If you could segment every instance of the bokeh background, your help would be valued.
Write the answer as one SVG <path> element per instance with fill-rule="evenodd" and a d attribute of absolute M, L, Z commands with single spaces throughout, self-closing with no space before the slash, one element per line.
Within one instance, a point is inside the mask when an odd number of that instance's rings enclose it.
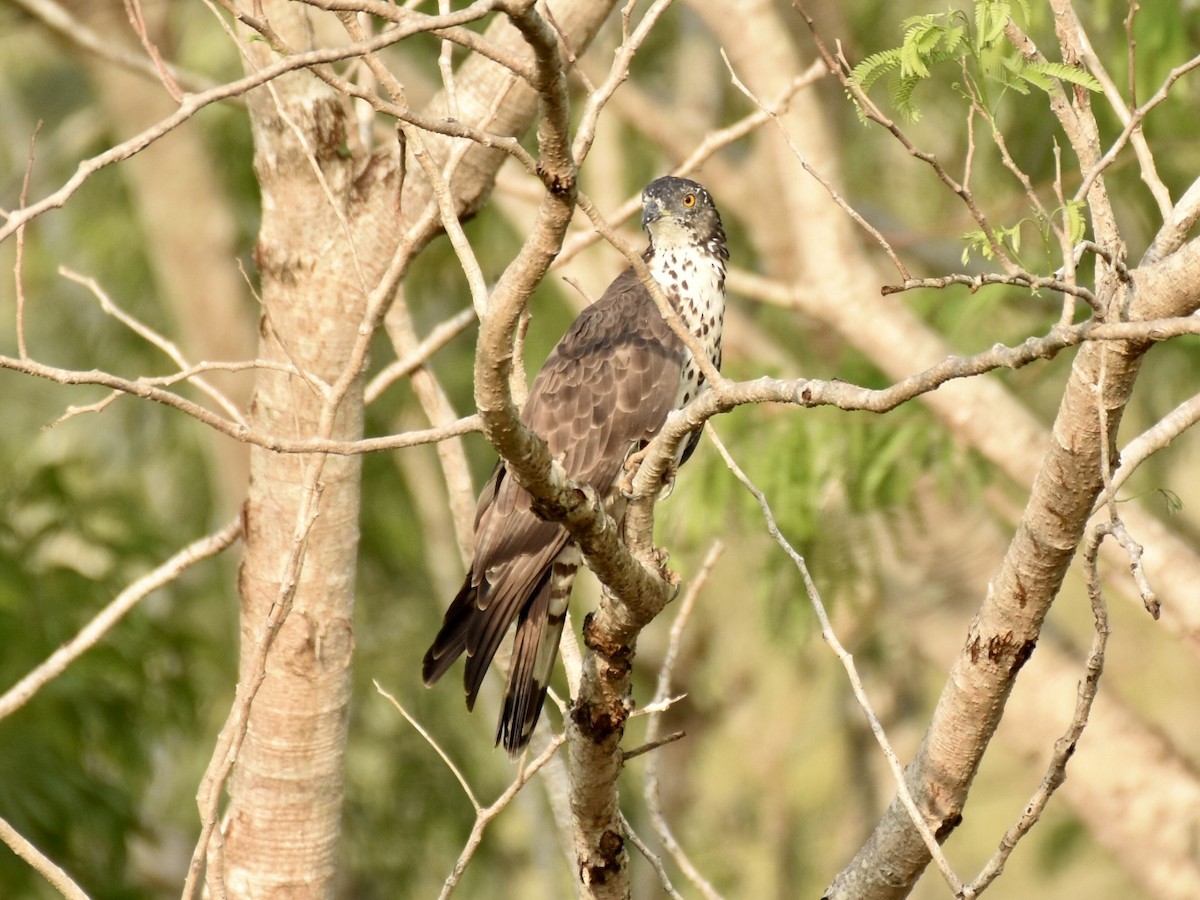
<path fill-rule="evenodd" d="M 665 812 L 696 865 L 727 897 L 815 897 L 859 845 L 893 794 L 890 777 L 836 658 L 824 645 L 796 570 L 767 534 L 756 506 L 705 442 L 658 513 L 657 539 L 687 583 L 715 538 L 726 544 L 684 636 L 675 685 L 686 694 L 664 721 L 688 737 L 658 751 Z M 913 753 L 953 657 L 1023 506 L 1025 491 L 916 401 L 883 416 L 824 409 L 745 407 L 713 423 L 743 467 L 767 494 L 785 534 L 804 554 L 900 757 Z M 175 896 L 198 830 L 194 793 L 235 690 L 237 547 L 149 597 L 92 650 L 0 726 L 0 813 L 100 900 Z M 0 689 L 8 689 L 136 577 L 235 514 L 245 490 L 245 448 L 176 412 L 131 398 L 54 423 L 107 393 L 0 371 Z M 169 358 L 103 311 L 94 295 L 62 271 L 94 279 L 118 306 L 177 343 L 190 360 L 252 358 L 258 318 L 253 260 L 258 204 L 246 110 L 236 102 L 211 107 L 131 161 L 97 172 L 69 202 L 28 228 L 24 248 L 25 336 L 32 358 L 54 365 L 134 377 L 172 372 Z M 500 678 L 468 716 L 453 677 L 426 691 L 418 664 L 462 575 L 442 473 L 432 446 L 365 458 L 354 699 L 347 760 L 342 897 L 436 897 L 470 829 L 474 812 L 436 753 L 372 687 L 377 680 L 435 735 L 484 799 L 500 794 L 515 770 L 491 742 Z M 0 206 L 17 207 L 35 130 L 29 198 L 55 191 L 79 164 L 171 111 L 160 84 L 82 50 L 47 26 L 24 0 L 0 1 Z M 679 2 L 663 18 L 604 117 L 581 184 L 603 210 L 612 210 L 691 151 L 704 136 L 754 109 L 729 81 L 716 4 Z M 811 124 L 836 168 L 823 172 L 920 275 L 962 270 L 963 234 L 974 227 L 961 203 L 880 129 L 866 126 L 829 78 L 802 94 Z M 946 853 L 964 876 L 977 871 L 1033 792 L 1074 703 L 1073 685 L 1041 665 L 1051 656 L 1081 674 L 1092 618 L 1076 572 L 1052 612 L 1045 638 L 1023 675 Z M 770 151 L 771 125 L 723 150 L 698 172 L 724 210 L 737 269 L 799 284 L 820 304 L 838 305 L 836 270 L 887 261 L 864 233 L 855 258 L 812 260 L 788 252 L 775 198 L 786 181 L 810 176 Z M 1196 653 L 1147 617 L 1119 569 L 1108 580 L 1113 632 L 1102 691 L 1122 701 L 1194 766 L 1200 764 Z M 739 292 L 735 279 L 725 371 L 735 378 L 808 376 L 884 387 L 892 378 L 825 320 Z M 1151 897 L 1113 855 L 1086 813 L 1064 793 L 1008 863 L 997 897 Z M 570 897 L 572 872 L 545 795 L 554 778 L 536 780 L 490 829 L 458 892 L 461 897 Z M 1047 331 L 1062 311 L 1057 297 L 1009 288 L 951 289 L 894 296 L 963 354 Z M 204 85 L 240 76 L 238 53 L 202 2 L 143 3 L 162 52 Z M 1123 493 L 1194 548 L 1198 539 L 1195 437 L 1189 432 L 1145 465 Z M 556 270 L 533 299 L 526 362 L 534 370 L 583 302 L 568 277 L 596 296 L 624 262 L 600 244 Z M 1136 22 L 1136 79 L 1143 98 L 1200 48 L 1200 6 L 1189 1 L 1143 0 Z M 899 43 L 906 16 L 945 10 L 925 3 L 812 1 L 821 33 L 853 62 Z M 1041 93 L 998 92 L 993 105 L 1015 159 L 1049 199 L 1061 136 Z M 1196 80 L 1183 79 L 1145 125 L 1161 176 L 1176 197 L 1200 173 Z M 1148 358 L 1121 434 L 1131 438 L 1200 388 L 1196 337 L 1160 345 Z M 490 204 L 466 228 L 488 278 L 497 277 L 520 243 L 535 197 L 517 172 L 504 170 Z M 915 142 L 961 173 L 968 148 L 964 103 L 951 70 L 918 88 L 919 121 L 900 123 Z M 421 334 L 471 303 L 451 246 L 442 238 L 424 252 L 405 282 L 405 298 Z M 973 187 L 994 222 L 1012 226 L 1029 216 L 1028 203 L 977 121 Z M 1133 260 L 1152 239 L 1159 216 L 1129 152 L 1105 175 Z M 1052 420 L 1072 354 L 994 375 L 1047 427 Z M 1120 86 L 1129 79 L 1123 2 L 1079 3 L 1098 53 Z M 473 326 L 435 355 L 431 367 L 460 415 L 472 410 Z M 435 41 L 407 41 L 387 57 L 417 106 L 439 86 Z M 411 387 L 400 382 L 368 407 L 368 435 L 426 427 Z M 59 4 L 116 49 L 137 47 L 119 2 Z M 0 246 L 0 353 L 16 356 L 15 240 Z M 803 68 L 815 57 L 807 28 L 787 4 L 758 3 Z M 639 645 L 636 700 L 648 701 L 665 647 L 672 607 Z M 25 864 L 0 847 L 0 896 L 55 896 Z M 628 818 L 647 836 L 642 757 L 623 776 Z M 615 15 L 580 64 L 593 77 L 604 71 L 621 34 Z M 1019 252 L 1026 267 L 1049 273 L 1059 262 L 1030 225 Z M 495 457 L 477 434 L 464 439 L 478 486 Z M 1053 41 L 1047 11 L 1033 2 L 1026 28 L 1047 46 Z M 635 854 L 635 897 L 657 896 L 657 878 Z M 212 380 L 244 404 L 253 376 L 233 373 Z M 949 896 L 936 873 L 927 874 L 914 897 Z M 577 589 L 575 626 L 597 591 L 592 579 Z M 1104 102 L 1094 103 L 1108 139 L 1120 129 Z M 374 354 L 376 372 L 393 357 L 382 339 Z M 1080 754 L 1106 751 L 1085 732 Z M 634 720 L 626 745 L 635 746 L 645 720 Z M 1068 189 L 1080 180 L 1063 154 Z M 1061 711 L 1027 715 L 1040 702 Z"/>

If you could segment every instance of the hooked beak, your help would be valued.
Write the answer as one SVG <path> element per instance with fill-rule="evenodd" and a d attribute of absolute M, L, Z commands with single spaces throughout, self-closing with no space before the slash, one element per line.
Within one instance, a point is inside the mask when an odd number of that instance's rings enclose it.
<path fill-rule="evenodd" d="M 663 216 L 664 210 L 660 201 L 657 198 L 649 197 L 644 199 L 644 205 L 642 219 L 642 226 L 645 230 L 652 222 L 656 221 Z"/>

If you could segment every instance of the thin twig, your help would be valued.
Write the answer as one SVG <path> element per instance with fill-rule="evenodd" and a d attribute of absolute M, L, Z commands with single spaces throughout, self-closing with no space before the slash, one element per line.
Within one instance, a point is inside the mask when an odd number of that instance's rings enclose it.
<path fill-rule="evenodd" d="M 372 683 L 379 694 L 389 701 L 406 720 L 435 751 L 455 777 L 463 789 L 476 813 L 480 813 L 482 807 L 462 772 L 436 740 L 432 736 L 404 707 L 395 697 L 381 686 L 377 680 L 373 679 Z"/>
<path fill-rule="evenodd" d="M 851 654 L 842 646 L 833 629 L 826 609 L 804 559 L 781 532 L 766 498 L 735 461 L 712 427 L 708 425 L 705 429 L 730 470 L 741 484 L 754 496 L 766 521 L 769 534 L 792 560 L 802 577 L 808 597 L 819 621 L 822 635 L 842 664 L 857 700 L 893 774 L 899 797 L 911 821 L 946 881 L 956 895 L 961 892 L 962 884 L 950 866 L 935 836 L 916 804 L 905 778 L 903 767 L 870 703 Z"/>
<path fill-rule="evenodd" d="M 1142 265 L 1156 262 L 1179 249 L 1183 244 L 1192 228 L 1200 218 L 1200 178 L 1196 178 L 1187 189 L 1157 232 L 1154 239 L 1142 258 Z"/>
<path fill-rule="evenodd" d="M 933 289 L 942 289 L 952 285 L 967 286 L 973 293 L 985 285 L 1007 285 L 1023 287 L 1033 290 L 1045 289 L 1083 299 L 1095 310 L 1100 305 L 1093 293 L 1087 288 L 1056 278 L 1037 276 L 1024 272 L 1010 274 L 984 273 L 974 275 L 955 273 L 942 276 L 923 278 L 909 278 L 899 285 L 884 285 L 880 292 L 885 296 L 920 288 Z"/>
<path fill-rule="evenodd" d="M 976 878 L 962 888 L 958 896 L 962 900 L 974 900 L 1001 874 L 1008 859 L 1018 843 L 1036 824 L 1053 794 L 1065 782 L 1067 765 L 1088 722 L 1103 668 L 1107 640 L 1110 632 L 1098 568 L 1099 547 L 1110 526 L 1102 523 L 1089 535 L 1084 554 L 1085 578 L 1093 615 L 1094 633 L 1086 664 L 1084 677 L 1079 684 L 1073 717 L 1064 734 L 1056 741 L 1047 770 L 1040 784 L 1016 822 L 1006 831 L 997 849 Z"/>
<path fill-rule="evenodd" d="M 164 353 L 182 370 L 194 369 L 176 344 L 118 306 L 95 279 L 81 274 L 65 266 L 60 266 L 58 271 L 61 276 L 87 289 L 97 300 L 103 312 L 114 318 L 144 340 Z M 187 379 L 209 397 L 225 412 L 228 417 L 243 426 L 245 421 L 237 407 L 228 397 L 204 378 L 195 376 Z"/>
<path fill-rule="evenodd" d="M 996 851 L 975 879 L 962 887 L 957 896 L 961 900 L 972 900 L 985 890 L 1002 872 L 1008 859 L 1018 843 L 1036 824 L 1053 794 L 1065 782 L 1067 765 L 1087 724 L 1102 670 L 1109 631 L 1098 566 L 1099 548 L 1104 537 L 1120 524 L 1116 509 L 1114 490 L 1110 476 L 1110 440 L 1104 395 L 1107 367 L 1107 354 L 1102 354 L 1099 374 L 1095 387 L 1100 444 L 1100 463 L 1104 488 L 1102 502 L 1108 506 L 1111 520 L 1094 528 L 1086 541 L 1084 557 L 1085 579 L 1094 619 L 1093 640 L 1085 668 L 1085 676 L 1079 686 L 1074 714 L 1066 732 L 1055 744 L 1049 765 L 1041 783 L 1019 818 L 1004 834 Z"/>
<path fill-rule="evenodd" d="M 1112 477 L 1112 490 L 1117 491 L 1127 480 L 1149 457 L 1170 445 L 1174 439 L 1200 421 L 1200 394 L 1195 394 L 1177 406 L 1144 432 L 1126 444 L 1121 451 L 1119 467 Z M 1103 501 L 1098 501 L 1097 510 Z"/>
<path fill-rule="evenodd" d="M 593 143 L 598 118 L 612 95 L 628 76 L 629 67 L 635 55 L 659 18 L 670 4 L 672 0 L 655 0 L 643 15 L 637 26 L 632 32 L 628 32 L 628 16 L 632 11 L 633 4 L 629 5 L 625 14 L 626 32 L 623 42 L 616 52 L 613 63 L 607 78 L 588 98 L 580 118 L 571 152 L 576 166 L 581 166 Z"/>
<path fill-rule="evenodd" d="M 808 161 L 793 139 L 789 131 L 777 114 L 761 101 L 738 76 L 723 48 L 721 54 L 734 86 L 777 125 L 789 148 L 801 167 L 823 187 L 831 198 L 856 224 L 870 235 L 886 254 L 903 279 L 908 281 L 911 277 L 906 267 L 882 233 L 863 217 L 834 187 L 831 182 L 815 169 Z M 963 191 L 969 195 L 969 190 L 963 187 Z"/>
<path fill-rule="evenodd" d="M 154 63 L 110 35 L 101 35 L 87 26 L 81 19 L 52 0 L 13 0 L 14 4 L 39 21 L 54 34 L 104 61 L 150 79 L 160 80 L 159 70 Z M 191 91 L 201 91 L 213 88 L 213 81 L 205 76 L 184 71 L 170 64 L 163 63 L 173 80 Z"/>
<path fill-rule="evenodd" d="M 24 267 L 25 225 L 17 228 L 14 271 L 16 302 L 16 333 L 18 348 L 18 354 L 21 359 L 27 359 L 28 355 L 25 334 L 25 322 L 24 315 L 26 300 L 24 289 Z M 29 188 L 35 157 L 36 142 L 42 123 L 39 119 L 30 137 L 29 149 L 18 202 L 20 208 L 24 208 L 27 202 Z"/>
<path fill-rule="evenodd" d="M 1100 463 L 1103 486 L 1102 498 L 1109 513 L 1108 533 L 1112 535 L 1128 555 L 1131 572 L 1139 589 L 1140 596 L 1147 611 L 1157 620 L 1160 614 L 1160 604 L 1155 593 L 1150 585 L 1142 564 L 1143 547 L 1132 538 L 1119 514 L 1116 498 L 1116 491 L 1112 477 L 1113 467 L 1105 392 L 1108 353 L 1101 354 L 1098 380 L 1095 389 L 1097 396 L 1097 413 L 1100 437 Z"/>
<path fill-rule="evenodd" d="M 453 66 L 453 42 L 443 37 L 440 42 L 440 48 L 438 58 L 438 66 L 447 98 L 447 107 L 450 117 L 455 119 L 459 118 L 457 88 Z M 438 6 L 439 14 L 445 15 L 450 12 L 450 0 L 438 0 Z"/>
<path fill-rule="evenodd" d="M 337 455 L 350 455 L 396 449 L 439 441 L 480 430 L 480 418 L 476 415 L 468 416 L 444 427 L 374 438 L 346 441 L 318 437 L 297 439 L 262 433 L 230 421 L 187 399 L 157 386 L 158 378 L 127 379 L 101 371 L 84 371 L 64 369 L 42 364 L 30 359 L 24 360 L 0 355 L 0 368 L 21 372 L 65 385 L 99 385 L 131 395 L 157 402 L 185 413 L 223 434 L 240 441 L 277 452 L 294 453 L 327 453 Z M 207 364 L 217 368 L 222 364 Z"/>
<path fill-rule="evenodd" d="M 486 313 L 488 291 L 479 262 L 459 220 L 454 196 L 449 186 L 453 169 L 466 151 L 466 147 L 457 148 L 444 171 L 436 165 L 422 131 L 401 120 L 400 126 L 405 136 L 408 149 L 420 166 L 433 193 L 444 229 L 452 244 L 467 281 L 476 315 L 482 318 Z M 406 94 L 403 86 L 373 52 L 364 55 L 367 65 L 402 108 L 407 108 Z M 342 21 L 352 38 L 360 42 L 366 38 L 356 19 L 348 18 Z M 450 94 L 451 107 L 458 101 L 456 95 Z M 450 90 L 454 83 L 452 76 L 446 88 Z"/>
<path fill-rule="evenodd" d="M 623 750 L 622 754 L 624 762 L 626 762 L 637 757 L 651 752 L 686 737 L 686 732 L 682 731 L 677 731 L 652 741 L 648 741 L 634 748 L 627 750 Z"/>
<path fill-rule="evenodd" d="M 771 120 L 770 112 L 780 113 L 784 111 L 795 94 L 819 80 L 827 71 L 823 61 L 816 60 L 772 101 L 766 104 L 766 110 L 757 109 L 728 126 L 708 133 L 698 142 L 686 142 L 690 152 L 684 150 L 682 140 L 678 152 L 684 159 L 670 171 L 672 175 L 687 176 L 696 171 L 721 150 L 749 135 Z M 575 235 L 564 242 L 563 248 L 555 260 L 554 267 L 559 268 L 604 237 L 601 233 L 593 229 Z M 603 218 L 610 223 L 619 224 L 636 214 L 641 208 L 640 195 L 634 194 Z M 618 107 L 640 96 L 636 85 L 631 84 L 613 101 Z M 637 110 L 653 102 L 644 98 L 635 102 L 631 116 L 623 113 L 624 117 L 639 120 Z M 675 147 L 666 147 L 667 153 L 675 153 Z M 665 129 L 675 134 L 673 126 Z M 659 110 L 660 118 L 664 111 Z"/>
<path fill-rule="evenodd" d="M 196 801 L 201 821 L 201 832 L 194 849 L 182 890 L 182 900 L 190 900 L 195 894 L 203 862 L 209 858 L 209 842 L 219 825 L 219 806 L 224 787 L 233 769 L 248 731 L 253 703 L 267 676 L 266 662 L 276 638 L 290 614 L 299 585 L 300 570 L 307 551 L 308 538 L 319 514 L 321 489 L 318 480 L 327 456 L 321 455 L 312 460 L 305 470 L 300 482 L 305 486 L 299 506 L 290 552 L 282 568 L 279 593 L 257 635 L 245 670 L 240 678 L 236 695 L 197 790 Z M 218 864 L 208 874 L 208 880 L 222 880 L 224 873 Z"/>
<path fill-rule="evenodd" d="M 1075 38 L 1083 52 L 1082 57 L 1088 69 L 1100 84 L 1106 99 L 1123 126 L 1129 126 L 1132 121 L 1131 109 L 1136 109 L 1135 70 L 1131 65 L 1129 72 L 1129 102 L 1125 100 L 1095 50 L 1088 35 L 1072 9 L 1071 14 L 1075 30 Z M 1141 177 L 1157 203 L 1160 214 L 1165 221 L 1170 216 L 1172 205 L 1170 193 L 1158 174 L 1153 154 L 1146 139 L 1142 126 L 1139 122 L 1129 131 L 1129 140 L 1138 159 Z M 1130 55 L 1134 52 L 1135 43 L 1131 29 L 1136 3 L 1131 3 L 1127 27 L 1127 37 Z"/>
<path fill-rule="evenodd" d="M 630 841 L 652 867 L 657 875 L 664 893 L 675 900 L 683 900 L 682 895 L 674 888 L 661 858 L 650 849 L 633 828 L 627 817 L 622 813 L 620 819 L 622 829 Z"/>
<path fill-rule="evenodd" d="M 79 163 L 74 174 L 58 189 L 35 203 L 7 214 L 6 223 L 0 227 L 0 242 L 4 241 L 20 227 L 51 209 L 59 208 L 95 173 L 108 166 L 133 156 L 195 116 L 198 111 L 214 103 L 242 95 L 287 73 L 318 65 L 357 57 L 390 46 L 416 34 L 475 21 L 489 14 L 500 0 L 481 0 L 466 8 L 446 16 L 427 17 L 418 15 L 410 22 L 365 41 L 337 47 L 318 49 L 289 56 L 244 77 L 196 94 L 186 94 L 177 110 L 125 141 Z"/>
<path fill-rule="evenodd" d="M 232 544 L 241 534 L 242 523 L 239 515 L 219 530 L 192 543 L 150 572 L 139 578 L 122 591 L 81 630 L 0 697 L 0 721 L 26 704 L 42 687 L 60 674 L 81 655 L 101 640 L 127 613 L 152 592 L 175 580 L 190 567 L 221 552 Z"/>
<path fill-rule="evenodd" d="M 25 861 L 68 900 L 89 900 L 88 896 L 70 877 L 66 872 L 46 856 L 12 827 L 4 818 L 0 817 L 0 838 L 14 853 Z"/>
<path fill-rule="evenodd" d="M 1200 54 L 1185 63 L 1172 69 L 1154 95 L 1142 105 L 1132 110 L 1122 132 L 1096 164 L 1086 171 L 1082 182 L 1075 195 L 1077 199 L 1084 197 L 1096 180 L 1115 160 L 1119 153 L 1141 127 L 1142 122 L 1150 111 L 1168 98 L 1171 86 L 1182 77 L 1200 67 Z"/>
<path fill-rule="evenodd" d="M 448 494 L 457 544 L 463 564 L 469 567 L 474 547 L 475 491 L 465 449 L 461 437 L 436 444 L 436 450 Z M 457 414 L 446 392 L 430 367 L 419 364 L 411 373 L 411 386 L 430 425 L 434 427 L 444 427 L 457 420 Z M 385 318 L 385 329 L 399 356 L 410 359 L 418 355 L 419 347 L 408 306 L 399 296 Z M 474 321 L 475 308 L 469 307 L 455 318 L 463 319 L 469 314 L 467 321 Z"/>
<path fill-rule="evenodd" d="M 680 607 L 669 632 L 667 650 L 659 670 L 655 695 L 649 707 L 666 707 L 670 705 L 671 681 L 682 643 L 683 635 L 699 597 L 724 549 L 723 541 L 715 540 L 707 553 L 699 571 L 692 580 L 680 603 Z M 685 876 L 707 900 L 719 900 L 720 895 L 690 859 L 675 836 L 662 809 L 658 763 L 661 755 L 653 754 L 647 761 L 643 791 L 652 825 L 662 844 Z M 646 741 L 648 745 L 658 745 L 662 717 L 659 711 L 651 715 L 647 726 Z"/>
<path fill-rule="evenodd" d="M 452 42 L 473 53 L 495 62 L 532 86 L 534 81 L 534 74 L 528 62 L 515 53 L 489 40 L 485 36 L 460 25 L 451 25 L 429 29 L 429 33 L 440 40 Z M 408 3 L 403 6 L 384 0 L 302 0 L 306 5 L 329 11 L 360 14 L 365 13 L 391 22 L 393 27 L 410 27 L 419 20 L 420 14 L 413 11 L 414 3 Z M 493 9 L 504 7 L 502 0 L 491 4 Z"/>
<path fill-rule="evenodd" d="M 485 808 L 477 809 L 476 818 L 469 836 L 439 896 L 439 900 L 447 900 L 458 885 L 464 871 L 481 843 L 485 829 L 511 802 L 516 795 L 532 778 L 537 772 L 551 760 L 566 740 L 565 734 L 557 734 L 550 741 L 545 750 L 532 761 L 521 768 L 515 779 L 493 804 Z"/>
<path fill-rule="evenodd" d="M 151 40 L 140 0 L 124 0 L 125 11 L 134 31 L 146 52 L 161 83 L 177 104 L 183 100 L 183 90 L 176 81 L 154 42 Z"/>
<path fill-rule="evenodd" d="M 952 177 L 935 154 L 920 149 L 861 89 L 849 76 L 844 60 L 840 61 L 830 52 L 816 27 L 816 23 L 799 0 L 793 0 L 793 6 L 804 20 L 822 57 L 830 71 L 837 79 L 843 88 L 854 100 L 865 117 L 888 131 L 901 145 L 909 155 L 929 166 L 941 182 L 962 200 L 988 242 L 989 247 L 1006 271 L 1012 274 L 1020 268 L 1011 258 L 969 189 Z"/>

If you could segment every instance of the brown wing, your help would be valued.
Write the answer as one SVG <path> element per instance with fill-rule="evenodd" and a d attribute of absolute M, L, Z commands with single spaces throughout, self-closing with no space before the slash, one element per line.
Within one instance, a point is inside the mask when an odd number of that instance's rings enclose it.
<path fill-rule="evenodd" d="M 684 350 L 631 268 L 613 282 L 602 298 L 583 311 L 549 357 L 533 384 L 521 419 L 542 438 L 573 479 L 606 494 L 616 479 L 630 448 L 651 438 L 660 430 L 675 402 Z M 502 460 L 481 496 L 477 511 L 475 557 L 465 583 L 447 612 L 441 632 L 425 657 L 423 672 L 427 685 L 437 680 L 464 649 L 468 655 L 465 683 L 469 706 L 473 706 L 482 678 L 510 624 L 547 584 L 552 563 L 569 538 L 564 528 L 533 515 L 530 495 L 511 478 Z M 532 660 L 513 660 L 514 669 L 533 670 Z M 533 641 L 519 651 L 537 653 Z"/>
<path fill-rule="evenodd" d="M 676 401 L 683 356 L 682 344 L 662 318 L 649 294 L 630 267 L 615 280 L 601 299 L 584 311 L 553 352 L 534 382 L 522 419 L 546 441 L 553 456 L 561 457 L 565 470 L 574 480 L 591 485 L 603 494 L 612 485 L 632 444 L 651 439 L 661 428 Z"/>

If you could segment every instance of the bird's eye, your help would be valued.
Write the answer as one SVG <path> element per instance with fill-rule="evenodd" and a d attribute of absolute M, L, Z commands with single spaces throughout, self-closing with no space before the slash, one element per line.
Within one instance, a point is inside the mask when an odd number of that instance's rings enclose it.
<path fill-rule="evenodd" d="M 684 196 L 682 200 L 682 205 L 687 208 L 691 208 L 695 206 L 696 202 L 696 195 L 689 193 Z"/>

